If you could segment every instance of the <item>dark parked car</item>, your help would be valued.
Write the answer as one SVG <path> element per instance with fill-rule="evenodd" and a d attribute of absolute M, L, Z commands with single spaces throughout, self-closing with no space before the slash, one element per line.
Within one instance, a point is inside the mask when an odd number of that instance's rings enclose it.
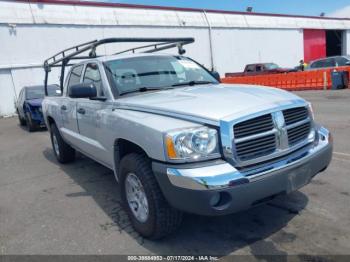
<path fill-rule="evenodd" d="M 45 95 L 44 86 L 30 86 L 26 87 L 23 87 L 19 94 L 19 96 L 16 104 L 16 108 L 20 124 L 20 125 L 27 126 L 29 132 L 34 131 L 40 127 L 44 127 L 45 125 L 42 113 L 42 102 Z M 61 96 L 61 91 L 58 85 L 49 85 L 48 88 L 48 96 Z"/>
<path fill-rule="evenodd" d="M 296 71 L 290 68 L 282 68 L 276 64 L 274 63 L 259 63 L 255 64 L 250 64 L 246 65 L 244 70 L 243 72 L 231 73 L 226 73 L 225 76 L 228 77 L 249 76 L 256 75 L 275 74 L 282 73 L 286 73 L 294 71 Z"/>
<path fill-rule="evenodd" d="M 310 70 L 326 68 L 329 68 L 341 66 L 350 66 L 350 56 L 336 56 L 332 57 L 329 57 L 311 61 L 307 69 Z"/>

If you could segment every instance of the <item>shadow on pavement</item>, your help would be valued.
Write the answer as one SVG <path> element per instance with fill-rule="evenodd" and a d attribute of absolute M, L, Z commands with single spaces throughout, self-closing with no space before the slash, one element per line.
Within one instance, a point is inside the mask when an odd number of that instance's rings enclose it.
<path fill-rule="evenodd" d="M 308 202 L 307 195 L 297 191 L 287 196 L 281 196 L 271 202 L 240 213 L 218 217 L 208 217 L 186 214 L 182 225 L 176 233 L 166 238 L 156 242 L 148 241 L 137 234 L 132 228 L 128 218 L 121 205 L 118 183 L 116 182 L 112 171 L 97 163 L 92 160 L 78 154 L 77 161 L 67 165 L 62 165 L 57 162 L 51 148 L 47 148 L 43 153 L 46 159 L 59 166 L 80 187 L 85 191 L 65 195 L 69 197 L 90 196 L 110 218 L 114 222 L 100 225 L 101 230 L 116 230 L 123 234 L 127 233 L 131 236 L 141 245 L 152 253 L 160 255 L 170 255 L 201 254 L 221 256 L 227 255 L 239 249 L 244 248 L 243 254 L 249 253 L 257 256 L 262 255 L 286 255 L 285 251 L 280 251 L 275 243 L 281 244 L 291 242 L 297 239 L 295 235 L 282 230 L 294 216 L 298 215 L 300 211 L 304 209 Z"/>

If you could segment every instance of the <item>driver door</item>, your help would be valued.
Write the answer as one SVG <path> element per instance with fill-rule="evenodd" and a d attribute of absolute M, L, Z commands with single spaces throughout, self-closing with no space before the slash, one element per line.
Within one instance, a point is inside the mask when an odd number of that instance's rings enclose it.
<path fill-rule="evenodd" d="M 79 136 L 77 121 L 77 113 L 76 111 L 77 99 L 69 97 L 69 88 L 74 85 L 80 83 L 84 65 L 79 65 L 74 67 L 73 67 L 71 71 L 66 84 L 65 95 L 60 98 L 59 108 L 58 109 L 60 113 L 62 121 L 62 125 L 60 128 L 61 133 L 65 140 L 74 145 L 78 146 L 80 141 Z"/>
<path fill-rule="evenodd" d="M 98 134 L 101 123 L 101 117 L 103 112 L 107 107 L 106 101 L 100 100 L 93 100 L 86 98 L 77 99 L 77 119 L 79 132 L 81 141 L 80 148 L 84 153 L 88 155 L 102 163 L 107 164 L 105 159 L 109 159 L 107 151 L 105 147 L 100 142 L 98 138 Z M 101 72 L 98 63 L 88 63 L 85 68 L 82 80 L 83 83 L 90 83 L 94 84 L 97 90 L 97 98 L 105 98 L 105 93 L 101 77 Z"/>

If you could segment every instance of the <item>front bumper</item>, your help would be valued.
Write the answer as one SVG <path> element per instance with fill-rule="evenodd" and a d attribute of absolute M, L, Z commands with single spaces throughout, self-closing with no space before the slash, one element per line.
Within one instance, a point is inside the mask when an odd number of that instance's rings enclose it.
<path fill-rule="evenodd" d="M 204 215 L 222 215 L 236 212 L 246 209 L 270 199 L 277 195 L 289 193 L 296 190 L 309 183 L 314 176 L 325 169 L 330 163 L 332 156 L 332 141 L 331 136 L 327 129 L 320 127 L 317 130 L 319 138 L 317 143 L 308 146 L 285 157 L 263 165 L 248 169 L 242 170 L 238 170 L 228 163 L 224 161 L 217 161 L 213 163 L 200 164 L 196 167 L 190 166 L 179 166 L 153 162 L 152 167 L 163 193 L 165 197 L 172 206 L 183 211 Z"/>

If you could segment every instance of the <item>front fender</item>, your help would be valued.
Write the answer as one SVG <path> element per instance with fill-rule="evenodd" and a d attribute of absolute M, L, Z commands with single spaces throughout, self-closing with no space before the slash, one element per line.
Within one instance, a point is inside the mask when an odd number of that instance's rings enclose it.
<path fill-rule="evenodd" d="M 119 139 L 123 139 L 129 141 L 138 146 L 146 153 L 149 158 L 160 161 L 166 161 L 167 159 L 165 154 L 163 137 L 165 133 L 170 130 L 200 126 L 195 123 L 170 117 L 153 114 L 151 113 L 139 112 L 117 109 L 111 115 L 110 111 L 103 114 L 100 122 L 102 126 L 100 128 L 101 132 L 97 132 L 98 138 L 110 151 L 114 151 L 114 143 Z"/>

